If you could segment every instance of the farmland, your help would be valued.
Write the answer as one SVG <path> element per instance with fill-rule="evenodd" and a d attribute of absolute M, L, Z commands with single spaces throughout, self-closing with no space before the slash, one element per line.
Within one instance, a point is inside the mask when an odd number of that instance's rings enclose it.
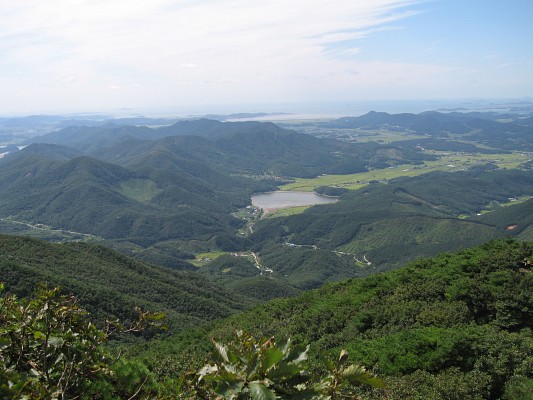
<path fill-rule="evenodd" d="M 386 181 L 403 176 L 412 177 L 435 171 L 457 171 L 469 169 L 473 167 L 489 163 L 501 168 L 509 169 L 514 168 L 531 159 L 533 155 L 526 153 L 498 154 L 484 154 L 440 152 L 433 151 L 429 153 L 439 156 L 438 161 L 427 161 L 420 165 L 398 165 L 392 168 L 374 170 L 354 174 L 342 175 L 323 175 L 312 179 L 298 178 L 288 184 L 281 187 L 282 190 L 312 191 L 316 188 L 322 186 L 339 187 L 354 190 L 358 189 L 374 181 Z"/>

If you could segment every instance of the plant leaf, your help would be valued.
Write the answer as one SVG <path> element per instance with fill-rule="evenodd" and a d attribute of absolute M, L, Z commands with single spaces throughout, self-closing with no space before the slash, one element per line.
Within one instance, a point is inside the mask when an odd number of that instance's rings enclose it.
<path fill-rule="evenodd" d="M 284 355 L 282 351 L 275 347 L 273 347 L 268 349 L 264 352 L 264 356 L 262 360 L 262 365 L 263 369 L 265 372 L 267 371 L 276 364 L 283 359 Z"/>
<path fill-rule="evenodd" d="M 39 331 L 35 331 L 33 335 L 34 335 L 34 339 L 36 339 L 37 340 L 46 338 L 46 336 L 43 332 Z"/>
<path fill-rule="evenodd" d="M 302 370 L 300 366 L 293 364 L 289 364 L 283 363 L 271 369 L 267 372 L 267 376 L 273 380 L 277 380 L 281 379 L 283 380 L 287 380 L 296 376 L 299 375 Z"/>
<path fill-rule="evenodd" d="M 367 371 L 363 366 L 357 365 L 351 365 L 346 368 L 339 374 L 341 378 L 345 379 L 353 385 L 366 384 L 378 388 L 384 388 L 386 385 L 384 381 L 375 375 Z"/>
<path fill-rule="evenodd" d="M 293 350 L 292 350 L 287 358 L 290 363 L 298 364 L 302 362 L 307 360 L 307 353 L 311 345 L 307 345 L 304 350 L 302 345 L 299 346 L 295 346 Z"/>
<path fill-rule="evenodd" d="M 208 375 L 209 375 L 218 371 L 218 366 L 216 365 L 210 365 L 208 364 L 206 365 L 200 369 L 197 374 L 201 377 Z"/>
<path fill-rule="evenodd" d="M 64 339 L 63 339 L 59 337 L 50 337 L 48 340 L 48 345 L 56 348 L 62 346 L 64 343 Z"/>
<path fill-rule="evenodd" d="M 216 393 L 221 395 L 225 398 L 234 398 L 230 396 L 232 396 L 241 393 L 244 383 L 242 382 L 220 382 L 215 389 Z"/>
<path fill-rule="evenodd" d="M 289 351 L 291 348 L 291 344 L 292 342 L 290 337 L 289 337 L 286 342 L 282 347 L 281 350 L 285 356 L 289 353 Z"/>
<path fill-rule="evenodd" d="M 343 349 L 340 354 L 337 365 L 338 365 L 339 369 L 342 366 L 347 359 L 348 355 L 348 353 L 347 351 Z"/>
<path fill-rule="evenodd" d="M 251 398 L 254 400 L 274 400 L 277 398 L 276 397 L 275 393 L 268 388 L 263 384 L 259 382 L 250 382 L 249 387 Z"/>
<path fill-rule="evenodd" d="M 231 362 L 230 361 L 228 357 L 226 346 L 222 344 L 215 341 L 213 341 L 214 344 L 217 351 L 217 352 L 223 360 L 227 363 Z"/>

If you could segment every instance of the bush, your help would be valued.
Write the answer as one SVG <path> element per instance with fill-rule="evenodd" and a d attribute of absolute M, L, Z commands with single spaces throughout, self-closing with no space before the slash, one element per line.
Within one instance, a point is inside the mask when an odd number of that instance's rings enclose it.
<path fill-rule="evenodd" d="M 142 381 L 141 386 L 148 380 L 149 372 L 123 362 L 112 363 L 105 353 L 103 346 L 111 333 L 137 332 L 151 325 L 157 325 L 162 315 L 143 312 L 139 309 L 139 319 L 129 327 L 125 327 L 116 321 L 108 322 L 102 331 L 87 319 L 87 312 L 78 306 L 74 297 L 61 295 L 58 288 L 49 289 L 45 286 L 39 286 L 31 298 L 19 299 L 14 294 L 4 294 L 0 299 L 0 398 L 62 399 L 67 398 L 96 398 L 95 388 L 102 388 L 98 397 L 109 388 L 109 394 L 103 398 L 114 398 L 111 393 L 120 393 L 130 397 L 132 393 L 139 392 L 137 381 Z M 0 283 L 0 292 L 5 288 Z"/>
<path fill-rule="evenodd" d="M 345 365 L 347 353 L 342 351 L 338 360 L 330 363 L 328 371 L 319 378 L 311 374 L 306 368 L 307 354 L 310 346 L 294 345 L 290 339 L 282 345 L 277 346 L 274 339 L 260 340 L 239 331 L 236 335 L 236 339 L 226 345 L 215 341 L 213 343 L 215 348 L 210 361 L 199 372 L 189 374 L 189 381 L 184 385 L 186 394 L 195 398 L 214 398 L 218 396 L 230 399 L 239 399 L 266 400 L 279 398 L 286 399 L 330 399 L 355 398 L 351 388 L 365 383 L 374 387 L 384 387 L 383 381 L 358 365 Z"/>

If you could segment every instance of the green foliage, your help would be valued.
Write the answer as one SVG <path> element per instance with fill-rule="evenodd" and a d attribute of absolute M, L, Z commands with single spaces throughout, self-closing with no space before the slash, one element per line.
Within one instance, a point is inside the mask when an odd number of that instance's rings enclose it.
<path fill-rule="evenodd" d="M 442 371 L 436 374 L 432 374 L 422 370 L 418 370 L 413 373 L 399 377 L 394 377 L 387 380 L 388 384 L 387 396 L 391 399 L 434 400 L 483 400 L 489 398 L 489 393 L 490 379 L 487 374 L 477 371 L 467 372 L 463 372 L 458 368 L 451 368 Z M 383 397 L 381 393 L 368 394 L 368 399 L 382 399 Z"/>
<path fill-rule="evenodd" d="M 59 290 L 40 287 L 32 299 L 19 300 L 13 295 L 3 295 L 0 301 L 0 368 L 0 393 L 1 397 L 20 398 L 70 398 L 81 395 L 85 386 L 91 382 L 102 379 L 110 374 L 108 365 L 100 346 L 107 339 L 107 335 L 86 319 L 86 312 L 78 307 L 74 299 L 59 294 Z"/>
<path fill-rule="evenodd" d="M 294 345 L 289 338 L 283 345 L 276 345 L 274 338 L 260 341 L 238 330 L 236 339 L 226 344 L 213 341 L 215 349 L 212 354 L 211 361 L 198 371 L 188 389 L 195 398 L 211 398 L 218 395 L 228 399 L 250 399 L 257 400 L 282 398 L 287 399 L 332 399 L 353 398 L 351 387 L 363 384 L 375 387 L 384 387 L 384 382 L 358 365 L 345 365 L 347 353 L 342 351 L 337 363 L 332 363 L 328 372 L 317 378 L 308 371 L 307 364 L 309 346 Z"/>
<path fill-rule="evenodd" d="M 139 319 L 132 326 L 126 327 L 116 321 L 108 324 L 104 330 L 99 329 L 87 319 L 87 313 L 77 305 L 75 298 L 61 295 L 58 289 L 48 289 L 42 285 L 31 298 L 19 300 L 13 295 L 5 293 L 0 300 L 0 395 L 5 398 L 50 399 L 78 398 L 104 399 L 172 397 L 177 398 L 210 398 L 218 396 L 235 399 L 273 399 L 277 398 L 338 399 L 352 397 L 351 386 L 364 384 L 383 388 L 384 382 L 360 366 L 345 365 L 346 351 L 342 352 L 337 363 L 332 365 L 331 370 L 317 379 L 307 370 L 307 354 L 310 346 L 293 345 L 290 339 L 282 346 L 276 346 L 274 338 L 260 341 L 239 331 L 236 339 L 226 344 L 213 341 L 215 349 L 212 355 L 212 361 L 196 372 L 192 372 L 177 381 L 157 382 L 143 361 L 122 359 L 113 362 L 103 347 L 111 333 L 141 330 L 160 321 L 163 316 L 139 311 Z"/>
<path fill-rule="evenodd" d="M 445 253 L 430 259 L 420 260 L 396 271 L 326 285 L 319 289 L 302 293 L 295 298 L 275 300 L 249 311 L 233 316 L 218 323 L 206 334 L 188 338 L 188 343 L 179 340 L 173 344 L 202 359 L 199 348 L 207 345 L 205 336 L 221 338 L 223 343 L 229 341 L 228 332 L 236 329 L 251 332 L 260 337 L 275 337 L 282 341 L 290 337 L 301 343 L 309 343 L 309 370 L 324 377 L 331 366 L 326 360 L 346 348 L 352 361 L 369 366 L 387 382 L 388 389 L 353 388 L 355 395 L 371 399 L 429 399 L 499 399 L 506 395 L 509 399 L 517 393 L 527 393 L 533 370 L 533 276 L 531 270 L 533 255 L 533 244 L 506 240 L 497 240 L 481 246 L 456 253 Z"/>
<path fill-rule="evenodd" d="M 253 262 L 245 257 L 238 257 L 227 255 L 222 255 L 205 266 L 201 267 L 198 272 L 203 275 L 207 276 L 212 280 L 228 289 L 232 290 L 240 294 L 257 300 L 264 301 L 270 300 L 276 298 L 294 296 L 300 291 L 293 286 L 285 282 L 286 280 L 278 276 L 270 276 L 273 274 L 266 272 L 260 276 L 260 271 Z"/>
<path fill-rule="evenodd" d="M 143 364 L 135 361 L 121 360 L 113 360 L 103 346 L 112 335 L 141 331 L 150 327 L 161 328 L 164 316 L 159 313 L 150 313 L 137 309 L 138 317 L 133 323 L 127 326 L 118 321 L 107 321 L 102 329 L 97 328 L 88 318 L 88 313 L 78 306 L 76 297 L 61 295 L 58 288 L 50 289 L 41 285 L 30 298 L 19 299 L 12 294 L 3 293 L 0 302 L 0 397 L 5 398 L 42 399 L 65 399 L 70 398 L 97 399 L 108 399 L 131 398 L 138 395 L 143 398 L 152 398 L 157 391 L 153 376 Z M 0 284 L 0 290 L 3 291 L 3 284 Z"/>
<path fill-rule="evenodd" d="M 533 391 L 533 379 L 522 376 L 514 376 L 507 382 L 502 400 L 531 400 Z"/>
<path fill-rule="evenodd" d="M 254 233 L 250 236 L 265 261 L 271 257 L 278 258 L 280 253 L 287 253 L 287 249 L 272 246 L 272 242 L 312 246 L 327 250 L 337 250 L 352 255 L 351 266 L 355 265 L 354 257 L 359 260 L 371 260 L 373 272 L 389 270 L 415 258 L 432 256 L 440 252 L 454 250 L 483 243 L 494 238 L 523 235 L 526 237 L 533 221 L 532 214 L 533 201 L 499 209 L 487 214 L 476 216 L 491 202 L 505 202 L 510 197 L 533 194 L 533 177 L 530 172 L 514 170 L 480 170 L 452 173 L 432 173 L 410 178 L 398 178 L 383 184 L 371 185 L 344 195 L 341 200 L 334 204 L 309 208 L 301 214 L 281 218 L 260 220 L 254 227 Z M 308 262 L 309 255 L 304 255 L 299 249 L 291 248 L 293 255 L 287 257 L 292 263 L 300 266 Z M 350 275 L 335 267 L 342 277 L 357 276 L 355 267 Z M 337 263 L 316 262 L 323 268 Z M 276 271 L 281 266 L 265 264 Z M 472 217 L 460 219 L 458 215 L 468 215 Z M 316 251 L 314 257 L 320 257 Z"/>
<path fill-rule="evenodd" d="M 136 305 L 148 310 L 164 312 L 166 316 L 170 331 L 174 332 L 197 325 L 209 320 L 224 317 L 255 304 L 251 301 L 217 285 L 192 272 L 177 271 L 144 263 L 104 247 L 83 243 L 54 244 L 39 240 L 21 237 L 0 235 L 0 275 L 8 290 L 22 297 L 29 296 L 38 282 L 46 282 L 51 287 L 59 286 L 67 293 L 72 293 L 79 298 L 80 305 L 90 312 L 95 321 L 118 319 L 127 323 L 135 320 L 137 316 L 133 311 Z M 143 332 L 143 336 L 150 337 L 157 333 L 149 329 Z"/>

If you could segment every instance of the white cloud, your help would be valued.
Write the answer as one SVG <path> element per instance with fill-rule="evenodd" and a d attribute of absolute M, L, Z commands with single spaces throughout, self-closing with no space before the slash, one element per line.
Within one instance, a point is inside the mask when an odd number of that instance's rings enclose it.
<path fill-rule="evenodd" d="M 387 29 L 397 29 L 399 21 L 414 16 L 413 5 L 423 0 L 268 0 L 263 1 L 235 0 L 0 0 L 0 55 L 0 77 L 13 93 L 23 91 L 33 95 L 33 103 L 23 103 L 37 108 L 55 102 L 57 109 L 64 106 L 91 107 L 144 106 L 170 104 L 258 101 L 301 100 L 329 91 L 331 96 L 383 93 L 386 98 L 386 84 L 398 85 L 400 77 L 407 83 L 422 79 L 427 82 L 443 73 L 440 66 L 393 63 L 362 63 L 358 59 L 360 48 L 352 42 Z M 0 108 L 19 107 L 8 98 L 9 89 L 0 94 Z M 16 77 L 11 71 L 22 71 Z"/>
<path fill-rule="evenodd" d="M 75 77 L 71 75 L 67 76 L 56 76 L 54 77 L 54 81 L 58 82 L 63 83 L 71 82 L 75 80 Z"/>

